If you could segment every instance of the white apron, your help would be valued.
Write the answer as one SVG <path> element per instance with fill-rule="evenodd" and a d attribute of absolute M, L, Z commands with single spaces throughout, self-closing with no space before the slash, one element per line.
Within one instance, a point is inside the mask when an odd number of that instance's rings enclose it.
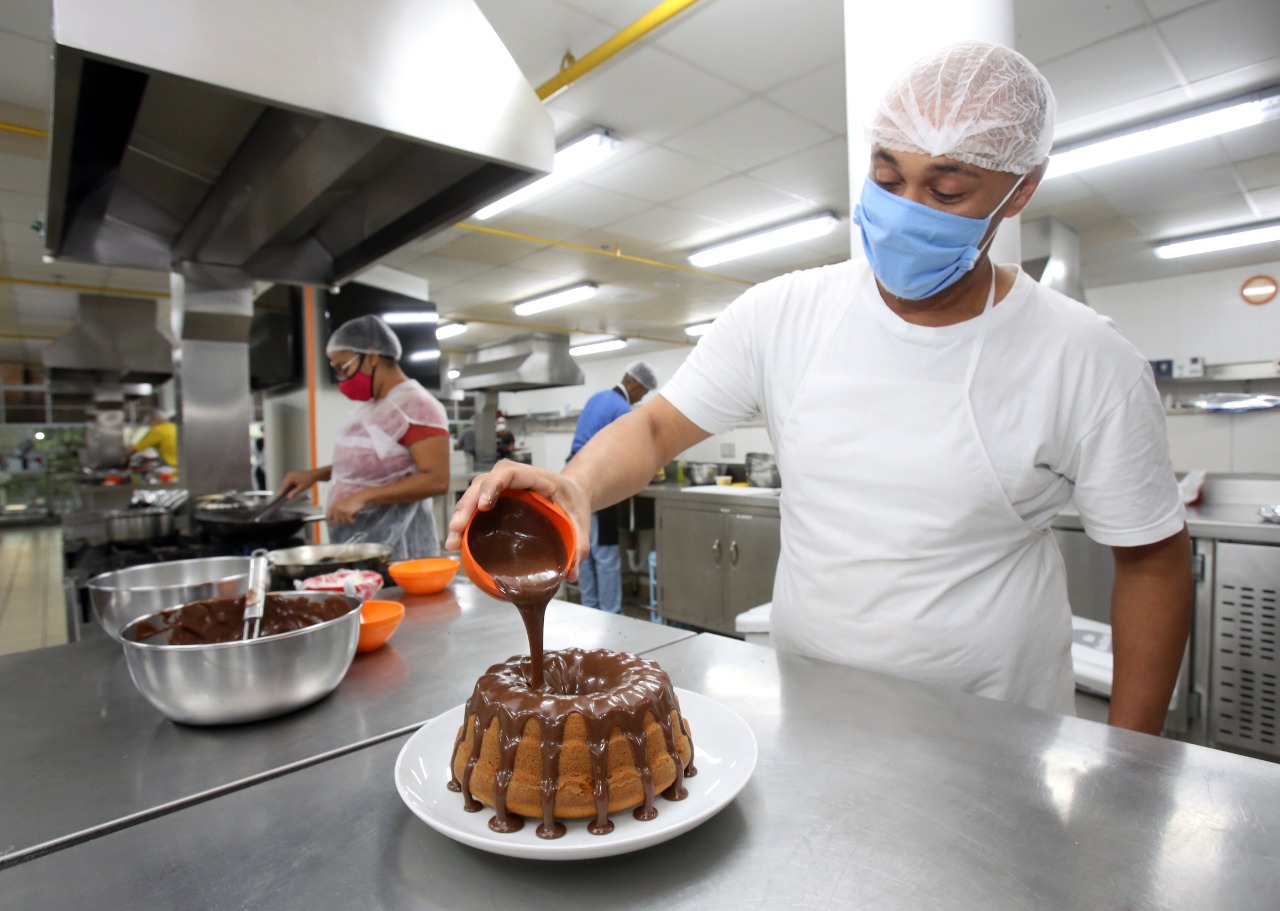
<path fill-rule="evenodd" d="M 968 394 L 990 322 L 994 283 L 983 314 L 973 321 L 967 370 L 944 381 L 885 377 L 868 367 L 879 337 L 870 306 L 885 306 L 868 275 L 813 359 L 777 440 L 780 473 L 785 480 L 781 501 L 782 543 L 771 621 L 773 638 L 785 650 L 1073 715 L 1069 611 L 1063 565 L 1050 533 L 1027 525 L 1009 502 L 981 441 Z"/>

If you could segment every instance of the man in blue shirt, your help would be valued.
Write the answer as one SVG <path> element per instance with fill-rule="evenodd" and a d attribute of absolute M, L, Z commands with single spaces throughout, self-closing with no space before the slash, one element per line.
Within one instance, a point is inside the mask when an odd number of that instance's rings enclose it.
<path fill-rule="evenodd" d="M 622 613 L 621 565 L 616 506 L 611 506 L 592 514 L 590 536 L 590 553 L 580 566 L 578 583 L 583 604 L 615 614 Z M 653 368 L 642 360 L 629 364 L 620 383 L 611 389 L 598 392 L 590 397 L 580 415 L 571 446 L 570 459 L 601 429 L 625 414 L 649 392 L 657 387 L 657 379 Z"/>

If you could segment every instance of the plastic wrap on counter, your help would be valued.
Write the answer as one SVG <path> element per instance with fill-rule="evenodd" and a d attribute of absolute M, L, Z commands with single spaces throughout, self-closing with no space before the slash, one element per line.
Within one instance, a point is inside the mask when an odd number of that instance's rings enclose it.
<path fill-rule="evenodd" d="M 295 582 L 295 589 L 302 591 L 327 591 L 340 593 L 366 600 L 373 599 L 383 586 L 383 577 L 379 573 L 366 570 L 340 570 L 334 572 L 312 577 Z"/>

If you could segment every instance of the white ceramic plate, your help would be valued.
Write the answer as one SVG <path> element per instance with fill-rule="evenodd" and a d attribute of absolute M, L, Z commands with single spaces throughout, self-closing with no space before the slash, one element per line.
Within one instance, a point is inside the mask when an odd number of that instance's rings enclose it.
<path fill-rule="evenodd" d="M 474 813 L 464 811 L 462 795 L 448 790 L 450 756 L 456 735 L 464 717 L 465 705 L 460 705 L 429 721 L 409 739 L 398 756 L 394 772 L 396 788 L 409 809 L 438 832 L 465 844 L 498 854 L 532 859 L 563 860 L 594 858 L 627 853 L 669 840 L 699 825 L 727 805 L 748 782 L 757 761 L 757 743 L 749 726 L 732 710 L 701 694 L 676 688 L 682 713 L 688 719 L 694 743 L 697 775 L 684 779 L 689 795 L 683 802 L 656 797 L 657 819 L 637 821 L 629 810 L 611 815 L 615 830 L 600 837 L 587 832 L 588 819 L 566 820 L 567 834 L 556 840 L 537 838 L 535 821 L 529 821 L 516 833 L 498 834 L 489 829 L 490 807 Z"/>

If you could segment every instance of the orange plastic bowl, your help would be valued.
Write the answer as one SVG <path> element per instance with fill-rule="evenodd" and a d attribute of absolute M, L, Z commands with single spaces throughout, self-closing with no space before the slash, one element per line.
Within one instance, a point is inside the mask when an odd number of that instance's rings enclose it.
<path fill-rule="evenodd" d="M 537 509 L 549 519 L 565 546 L 566 561 L 562 569 L 566 574 L 573 565 L 577 549 L 577 533 L 576 526 L 563 509 L 541 495 L 529 490 L 506 489 L 499 496 L 503 498 L 516 498 Z M 470 551 L 470 534 L 476 518 L 485 514 L 478 512 L 473 514 L 462 534 L 461 558 L 463 570 L 471 581 L 480 589 L 491 596 L 500 599 L 505 597 L 497 587 L 491 575 L 476 562 Z"/>
<path fill-rule="evenodd" d="M 453 579 L 459 568 L 459 562 L 456 558 L 440 557 L 401 561 L 391 564 L 388 569 L 393 580 L 406 592 L 412 594 L 430 594 L 442 591 Z"/>
<path fill-rule="evenodd" d="M 399 602 L 384 600 L 370 600 L 364 602 L 361 608 L 357 652 L 371 651 L 384 645 L 399 626 L 405 614 L 405 605 Z"/>

